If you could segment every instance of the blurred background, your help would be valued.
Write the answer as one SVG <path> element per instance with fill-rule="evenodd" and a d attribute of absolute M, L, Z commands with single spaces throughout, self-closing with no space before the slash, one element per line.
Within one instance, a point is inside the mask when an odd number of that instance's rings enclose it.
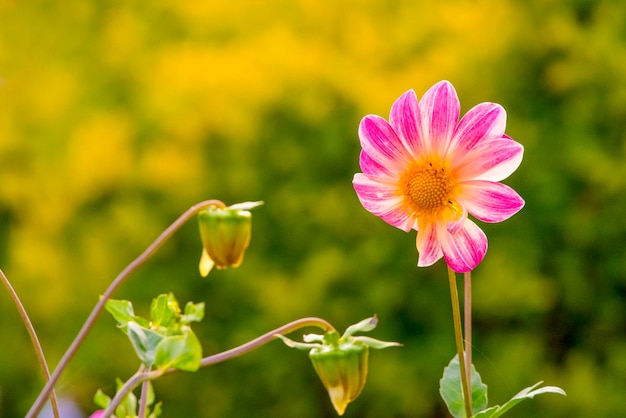
<path fill-rule="evenodd" d="M 196 222 L 186 225 L 114 295 L 133 301 L 139 314 L 146 315 L 152 297 L 172 290 L 181 303 L 206 301 L 206 318 L 196 329 L 207 355 L 236 346 L 287 322 L 305 316 L 320 316 L 340 329 L 376 313 L 381 324 L 370 336 L 404 343 L 404 348 L 371 353 L 369 380 L 362 395 L 347 408 L 346 417 L 447 417 L 437 388 L 443 369 L 455 352 L 447 277 L 443 262 L 418 270 L 414 232 L 406 235 L 362 209 L 350 183 L 358 168 L 358 122 L 368 112 L 387 116 L 393 100 L 411 87 L 421 96 L 433 83 L 446 78 L 456 86 L 463 112 L 481 101 L 502 103 L 508 114 L 507 133 L 526 147 L 521 168 L 507 180 L 528 202 L 522 212 L 503 224 L 482 225 L 491 243 L 486 259 L 474 272 L 474 362 L 489 388 L 490 404 L 501 404 L 523 388 L 540 380 L 567 390 L 568 398 L 548 394 L 518 406 L 508 417 L 616 417 L 625 415 L 626 357 L 626 4 L 609 0 L 445 0 L 440 2 L 287 0 L 247 1 L 143 1 L 98 0 L 78 2 L 0 0 L 0 263 L 28 310 L 53 369 L 108 283 L 181 213 L 198 201 L 215 198 L 231 203 L 263 199 L 266 205 L 254 211 L 253 240 L 241 268 L 214 272 L 203 280 L 196 270 L 201 250 Z M 336 417 L 306 354 L 273 342 L 248 355 L 195 373 L 170 375 L 154 383 L 166 417 Z M 58 392 L 90 414 L 97 387 L 113 395 L 115 378 L 127 379 L 139 365 L 130 345 L 108 314 L 103 315 L 58 385 Z M 0 417 L 23 417 L 44 383 L 28 337 L 5 290 L 0 291 Z"/>

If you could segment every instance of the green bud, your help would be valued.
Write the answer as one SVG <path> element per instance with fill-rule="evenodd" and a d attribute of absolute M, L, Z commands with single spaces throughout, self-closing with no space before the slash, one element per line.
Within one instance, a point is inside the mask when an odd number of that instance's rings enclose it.
<path fill-rule="evenodd" d="M 251 236 L 251 226 L 252 214 L 247 210 L 262 204 L 262 202 L 248 202 L 231 206 L 226 208 L 210 207 L 198 213 L 199 228 L 203 247 L 203 251 L 200 263 L 200 272 L 203 277 L 207 276 L 213 266 L 222 269 L 239 266 L 243 260 L 244 254 L 250 242 Z"/>
<path fill-rule="evenodd" d="M 352 336 L 358 332 L 366 332 L 376 328 L 378 318 L 374 316 L 349 327 L 343 335 L 339 336 L 338 332 L 334 330 L 329 331 L 322 335 L 314 334 L 303 335 L 304 343 L 297 342 L 281 335 L 277 335 L 287 346 L 303 350 L 309 350 L 309 356 L 315 370 L 329 394 L 332 403 L 339 416 L 343 415 L 348 404 L 357 398 L 365 385 L 368 369 L 369 348 L 380 349 L 402 345 L 395 342 L 386 342 L 363 336 Z"/>
<path fill-rule="evenodd" d="M 369 346 L 358 343 L 346 342 L 338 346 L 324 346 L 312 349 L 309 354 L 313 366 L 329 395 L 331 401 L 339 416 L 343 415 L 348 404 L 357 398 L 364 386 L 367 378 L 368 366 Z"/>

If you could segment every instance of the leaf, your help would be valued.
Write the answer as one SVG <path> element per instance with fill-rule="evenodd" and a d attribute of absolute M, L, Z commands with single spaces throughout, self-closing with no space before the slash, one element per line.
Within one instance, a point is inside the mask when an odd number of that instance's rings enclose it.
<path fill-rule="evenodd" d="M 496 418 L 501 416 L 516 405 L 524 400 L 534 398 L 534 396 L 546 393 L 551 393 L 560 394 L 566 397 L 566 393 L 560 388 L 553 386 L 546 386 L 542 388 L 535 389 L 544 382 L 541 381 L 533 385 L 522 390 L 502 406 L 495 406 L 478 414 L 473 418 Z"/>
<path fill-rule="evenodd" d="M 184 324 L 188 324 L 192 322 L 200 322 L 204 317 L 205 302 L 202 302 L 197 304 L 191 303 L 193 302 L 188 302 L 185 307 L 184 314 L 181 318 L 180 322 Z"/>
<path fill-rule="evenodd" d="M 109 405 L 111 401 L 111 398 L 104 393 L 101 389 L 98 389 L 94 396 L 93 400 L 96 406 L 97 406 L 103 409 L 106 409 Z"/>
<path fill-rule="evenodd" d="M 160 326 L 168 328 L 174 322 L 179 312 L 178 304 L 172 293 L 160 295 L 152 301 L 150 311 L 150 316 L 153 328 L 157 328 Z"/>
<path fill-rule="evenodd" d="M 121 329 L 126 333 L 126 329 L 128 321 L 134 321 L 142 326 L 147 327 L 149 323 L 145 319 L 135 316 L 133 308 L 132 302 L 125 300 L 118 300 L 112 299 L 106 302 L 105 307 L 118 323 Z"/>
<path fill-rule="evenodd" d="M 458 356 L 455 356 L 444 370 L 444 374 L 440 382 L 440 394 L 447 406 L 449 411 L 454 418 L 466 418 L 463 397 L 460 368 Z M 487 386 L 482 381 L 480 376 L 473 365 L 471 365 L 472 411 L 474 415 L 486 408 L 488 403 L 487 394 Z"/>
<path fill-rule="evenodd" d="M 133 321 L 129 321 L 127 325 L 127 334 L 132 345 L 139 358 L 147 367 L 151 367 L 154 363 L 156 349 L 160 341 L 164 339 L 163 336 L 149 329 L 142 327 Z"/>
<path fill-rule="evenodd" d="M 184 327 L 182 335 L 169 336 L 162 339 L 157 346 L 154 361 L 154 365 L 161 369 L 174 368 L 185 371 L 195 371 L 199 368 L 202 355 L 202 348 L 197 338 L 193 332 L 189 327 Z"/>

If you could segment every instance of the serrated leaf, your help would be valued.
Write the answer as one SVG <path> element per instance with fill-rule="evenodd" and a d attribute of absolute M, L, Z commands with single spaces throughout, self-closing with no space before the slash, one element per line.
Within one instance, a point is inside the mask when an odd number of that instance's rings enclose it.
<path fill-rule="evenodd" d="M 93 400 L 95 405 L 103 409 L 106 409 L 109 405 L 111 401 L 111 398 L 104 393 L 101 389 L 98 389 L 94 396 Z"/>
<path fill-rule="evenodd" d="M 168 294 L 162 294 L 160 295 L 152 301 L 150 311 L 150 317 L 152 322 L 152 326 L 156 328 L 161 326 L 166 328 L 173 324 L 179 312 L 178 309 L 178 304 L 172 293 Z"/>
<path fill-rule="evenodd" d="M 465 411 L 460 369 L 458 356 L 455 356 L 444 370 L 444 374 L 440 382 L 440 394 L 447 406 L 449 411 L 454 418 L 466 418 Z M 487 386 L 482 381 L 480 376 L 472 364 L 470 370 L 471 379 L 472 411 L 474 415 L 485 409 L 488 405 L 487 392 Z"/>
<path fill-rule="evenodd" d="M 560 394 L 566 397 L 566 393 L 560 388 L 553 386 L 548 386 L 537 389 L 536 388 L 544 382 L 541 381 L 533 385 L 522 390 L 502 406 L 496 406 L 488 409 L 475 416 L 475 418 L 496 418 L 501 416 L 506 412 L 524 400 L 534 398 L 534 396 L 546 393 L 551 393 Z"/>
<path fill-rule="evenodd" d="M 191 303 L 193 302 L 188 302 L 185 307 L 183 316 L 182 316 L 180 321 L 184 324 L 188 324 L 192 322 L 199 322 L 203 320 L 204 316 L 205 303 L 203 302 L 197 304 Z"/>
<path fill-rule="evenodd" d="M 154 364 L 155 358 L 155 352 L 158 345 L 164 337 L 161 335 L 149 329 L 142 327 L 133 321 L 129 321 L 127 325 L 127 334 L 132 345 L 141 362 L 148 367 L 150 367 Z"/>
<path fill-rule="evenodd" d="M 161 369 L 174 368 L 186 371 L 195 371 L 199 368 L 202 357 L 202 348 L 196 336 L 190 328 L 186 327 L 182 335 L 169 336 L 160 341 L 156 349 L 154 361 L 154 365 Z"/>

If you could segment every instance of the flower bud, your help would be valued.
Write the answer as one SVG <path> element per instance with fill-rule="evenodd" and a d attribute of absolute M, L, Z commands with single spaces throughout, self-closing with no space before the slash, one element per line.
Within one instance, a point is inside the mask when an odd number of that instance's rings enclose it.
<path fill-rule="evenodd" d="M 259 202 L 248 202 L 224 208 L 210 207 L 198 213 L 199 228 L 203 247 L 202 257 L 200 263 L 200 272 L 203 277 L 207 276 L 214 265 L 221 270 L 230 267 L 238 267 L 241 263 L 251 238 L 251 226 L 252 214 L 248 210 L 263 203 Z"/>
<path fill-rule="evenodd" d="M 334 329 L 322 335 L 314 334 L 303 335 L 304 342 L 297 342 L 281 335 L 276 334 L 287 346 L 303 350 L 309 350 L 309 356 L 314 367 L 324 386 L 327 390 L 332 403 L 337 413 L 342 416 L 348 404 L 357 398 L 365 385 L 368 369 L 369 348 L 380 349 L 402 345 L 395 342 L 387 342 L 364 336 L 354 336 L 355 333 L 371 331 L 377 324 L 377 316 L 366 319 L 348 327 L 341 337 Z"/>
<path fill-rule="evenodd" d="M 369 346 L 355 342 L 346 342 L 336 346 L 325 346 L 311 349 L 309 356 L 314 368 L 328 392 L 331 401 L 339 416 L 343 415 L 348 404 L 357 398 L 365 385 L 368 369 Z"/>

